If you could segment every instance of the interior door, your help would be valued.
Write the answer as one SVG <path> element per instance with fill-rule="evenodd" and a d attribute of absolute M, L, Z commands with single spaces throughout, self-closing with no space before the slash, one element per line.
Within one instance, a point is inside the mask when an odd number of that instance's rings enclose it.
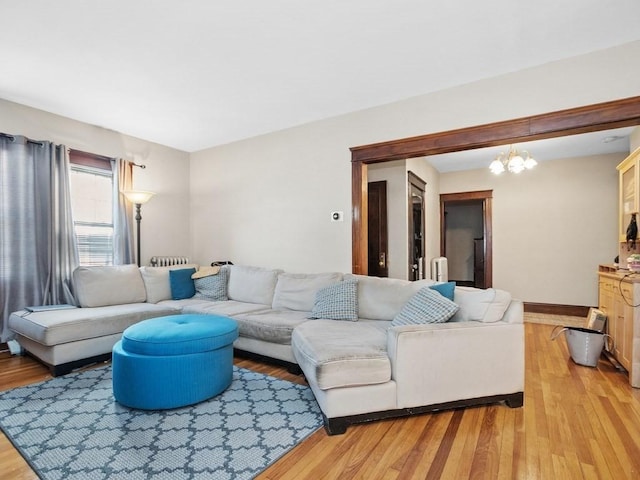
<path fill-rule="evenodd" d="M 368 276 L 388 277 L 387 254 L 388 256 L 388 230 L 387 207 L 387 181 L 368 182 Z"/>
<path fill-rule="evenodd" d="M 409 233 L 408 231 L 409 244 L 408 267 L 409 265 L 408 279 L 413 281 L 425 278 L 425 217 L 424 213 L 425 205 L 424 200 L 426 183 L 412 172 L 408 172 L 408 221 Z"/>

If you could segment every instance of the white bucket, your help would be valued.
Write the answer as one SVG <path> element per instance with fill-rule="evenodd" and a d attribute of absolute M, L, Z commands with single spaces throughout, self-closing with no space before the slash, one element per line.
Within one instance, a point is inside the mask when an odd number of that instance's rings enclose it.
<path fill-rule="evenodd" d="M 612 338 L 607 334 L 594 330 L 576 327 L 564 327 L 554 335 L 556 328 L 552 334 L 553 341 L 560 333 L 564 331 L 570 355 L 573 361 L 578 364 L 592 367 L 596 367 L 604 345 L 605 337 Z"/>

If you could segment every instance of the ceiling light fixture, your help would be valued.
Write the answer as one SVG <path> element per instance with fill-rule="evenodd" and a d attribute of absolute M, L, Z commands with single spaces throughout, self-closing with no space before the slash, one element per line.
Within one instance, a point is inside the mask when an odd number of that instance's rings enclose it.
<path fill-rule="evenodd" d="M 496 175 L 500 174 L 506 170 L 511 173 L 519 173 L 526 169 L 528 170 L 533 168 L 537 165 L 537 161 L 530 155 L 528 151 L 524 150 L 520 152 L 511 145 L 507 154 L 500 152 L 489 166 L 490 171 Z"/>

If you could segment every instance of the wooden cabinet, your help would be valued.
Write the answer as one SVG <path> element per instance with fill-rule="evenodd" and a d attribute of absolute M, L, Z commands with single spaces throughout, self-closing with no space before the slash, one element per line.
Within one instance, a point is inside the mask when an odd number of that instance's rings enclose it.
<path fill-rule="evenodd" d="M 630 221 L 632 214 L 637 214 L 640 210 L 640 148 L 638 148 L 616 167 L 619 172 L 619 240 L 622 242 L 626 241 L 626 231 Z M 640 218 L 636 219 L 640 222 Z"/>
<path fill-rule="evenodd" d="M 599 273 L 599 307 L 607 317 L 607 333 L 612 336 L 613 346 L 610 351 L 616 359 L 629 373 L 629 381 L 633 387 L 640 388 L 640 305 L 640 275 L 616 271 L 603 272 L 602 266 Z"/>

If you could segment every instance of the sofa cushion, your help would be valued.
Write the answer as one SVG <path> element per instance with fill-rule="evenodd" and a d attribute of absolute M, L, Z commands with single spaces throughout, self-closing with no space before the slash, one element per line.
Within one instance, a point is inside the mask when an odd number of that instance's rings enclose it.
<path fill-rule="evenodd" d="M 194 296 L 196 292 L 195 288 L 194 281 L 191 277 L 196 271 L 194 268 L 185 269 L 169 270 L 169 276 L 172 298 L 174 300 L 186 299 Z"/>
<path fill-rule="evenodd" d="M 227 285 L 229 273 L 227 268 L 220 268 L 216 274 L 209 275 L 197 278 L 194 280 L 195 290 L 196 290 L 195 297 L 215 301 L 224 301 L 228 300 L 227 291 Z"/>
<path fill-rule="evenodd" d="M 364 319 L 381 320 L 385 320 L 389 321 L 393 320 L 411 297 L 422 287 L 435 284 L 434 280 L 423 280 L 411 282 L 405 280 L 364 276 L 347 274 L 344 278 L 356 278 L 358 281 L 358 299 L 359 317 Z"/>
<path fill-rule="evenodd" d="M 237 315 L 264 310 L 271 310 L 270 305 L 265 305 L 242 302 L 238 302 L 233 300 L 223 301 L 211 301 L 193 298 L 185 300 L 160 302 L 172 306 L 181 305 L 183 313 L 212 314 L 229 316 L 235 318 Z"/>
<path fill-rule="evenodd" d="M 198 264 L 184 264 L 166 267 L 155 267 L 143 266 L 139 268 L 143 279 L 146 292 L 147 303 L 157 303 L 164 300 L 169 300 L 172 298 L 169 277 L 169 271 L 172 270 L 188 268 L 198 268 Z"/>
<path fill-rule="evenodd" d="M 235 315 L 234 318 L 238 324 L 239 333 L 242 337 L 255 339 L 278 344 L 290 345 L 293 329 L 305 322 L 309 322 L 306 318 L 308 312 L 304 312 L 292 310 L 278 310 L 266 309 L 253 312 Z"/>
<path fill-rule="evenodd" d="M 308 318 L 313 319 L 321 319 L 358 321 L 358 280 L 351 278 L 323 288 L 317 292 L 315 302 Z"/>
<path fill-rule="evenodd" d="M 139 270 L 136 265 L 105 266 L 82 266 L 75 269 L 73 273 L 74 290 L 78 304 L 82 307 L 95 307 L 145 302 L 146 298 L 145 287 Z"/>
<path fill-rule="evenodd" d="M 457 313 L 452 317 L 451 321 L 478 321 L 486 323 L 493 323 L 501 320 L 511 301 L 511 294 L 505 291 L 491 288 L 484 290 L 471 287 L 456 287 L 454 297 L 454 302 L 460 307 Z"/>
<path fill-rule="evenodd" d="M 280 273 L 278 277 L 272 305 L 274 309 L 284 309 L 309 312 L 312 310 L 318 290 L 342 280 L 343 275 L 338 273 L 299 274 L 291 273 Z"/>
<path fill-rule="evenodd" d="M 235 301 L 271 305 L 273 301 L 273 298 L 278 275 L 282 271 L 256 267 L 235 265 L 229 265 L 228 298 Z"/>
<path fill-rule="evenodd" d="M 10 316 L 8 325 L 13 331 L 42 345 L 50 346 L 122 333 L 129 326 L 146 319 L 177 314 L 179 310 L 171 307 L 144 303 L 131 303 L 127 304 L 89 308 L 82 308 L 62 310 L 53 310 L 37 312 L 17 312 Z"/>
<path fill-rule="evenodd" d="M 437 323 L 443 323 L 450 319 L 457 311 L 460 308 L 456 304 L 431 287 L 423 287 L 411 298 L 391 323 L 392 326 L 416 324 Z"/>
<path fill-rule="evenodd" d="M 391 379 L 391 365 L 386 351 L 388 322 L 372 321 L 346 322 L 327 320 L 317 320 L 303 323 L 294 330 L 292 337 L 292 346 L 295 357 L 310 383 L 316 383 L 322 391 L 335 388 L 384 383 Z"/>

